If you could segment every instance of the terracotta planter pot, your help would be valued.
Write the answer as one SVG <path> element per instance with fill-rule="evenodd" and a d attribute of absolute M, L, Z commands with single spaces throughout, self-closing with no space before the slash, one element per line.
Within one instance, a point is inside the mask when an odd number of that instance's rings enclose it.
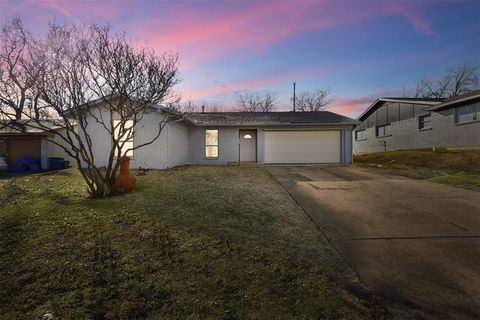
<path fill-rule="evenodd" d="M 129 167 L 130 161 L 129 157 L 125 156 L 120 159 L 121 162 L 120 167 L 120 172 L 115 181 L 115 189 L 118 191 L 126 192 L 127 191 L 131 191 L 134 187 L 136 183 L 136 178 L 130 172 Z"/>

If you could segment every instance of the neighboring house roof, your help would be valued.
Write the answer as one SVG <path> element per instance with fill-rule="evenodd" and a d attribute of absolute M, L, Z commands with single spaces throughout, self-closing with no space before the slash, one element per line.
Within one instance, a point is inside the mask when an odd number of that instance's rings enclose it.
<path fill-rule="evenodd" d="M 37 126 L 34 121 L 29 120 L 25 119 L 19 120 L 0 120 L 0 135 L 46 135 L 47 133 L 46 131 L 39 128 L 31 127 L 33 126 Z M 54 121 L 50 120 L 41 120 L 41 125 L 53 129 L 58 129 L 59 127 Z M 33 125 L 28 125 L 29 121 Z"/>
<path fill-rule="evenodd" d="M 354 125 L 358 123 L 353 119 L 327 111 L 319 111 L 315 112 L 218 112 L 196 113 L 189 113 L 184 116 L 185 120 L 195 125 L 202 126 L 264 126 L 287 125 Z"/>
<path fill-rule="evenodd" d="M 382 97 L 374 101 L 357 119 L 358 121 L 362 121 L 369 115 L 385 102 L 409 103 L 414 104 L 429 106 L 434 106 L 442 103 L 445 99 L 429 98 L 415 98 L 393 97 Z"/>
<path fill-rule="evenodd" d="M 477 100 L 480 100 L 480 90 L 476 90 L 471 92 L 457 96 L 447 100 L 442 103 L 425 109 L 426 110 L 433 111 L 445 109 L 453 107 L 459 104 L 465 103 Z"/>

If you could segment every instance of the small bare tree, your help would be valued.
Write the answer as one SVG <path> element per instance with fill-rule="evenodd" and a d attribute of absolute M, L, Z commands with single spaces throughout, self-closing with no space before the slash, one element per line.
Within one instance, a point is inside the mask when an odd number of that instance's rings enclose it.
<path fill-rule="evenodd" d="M 439 78 L 425 78 L 418 81 L 416 87 L 410 94 L 418 98 L 451 98 L 480 88 L 480 84 L 478 72 L 478 67 L 474 64 L 465 62 L 463 64 L 451 67 L 444 75 Z"/>
<path fill-rule="evenodd" d="M 160 111 L 158 105 L 170 97 L 174 86 L 178 81 L 177 54 L 156 55 L 152 50 L 135 48 L 121 35 L 114 35 L 109 25 L 95 25 L 80 27 L 73 27 L 50 25 L 49 33 L 36 53 L 47 67 L 36 87 L 49 117 L 49 121 L 31 115 L 32 113 L 23 112 L 22 117 L 28 120 L 25 124 L 51 133 L 56 137 L 49 140 L 60 147 L 75 160 L 88 187 L 91 197 L 106 197 L 114 191 L 114 184 L 121 157 L 126 155 L 131 151 L 153 143 L 160 135 L 166 123 L 179 118 L 171 108 L 166 108 L 167 115 L 158 124 L 157 131 L 153 133 L 151 138 L 132 146 L 126 143 L 133 138 L 135 126 L 152 112 Z M 109 138 L 112 144 L 104 146 L 108 159 L 105 168 L 100 168 L 96 162 L 97 155 L 94 151 L 92 133 L 100 128 Z M 40 109 L 40 105 L 31 105 L 35 109 Z"/>
<path fill-rule="evenodd" d="M 204 103 L 198 104 L 189 99 L 187 100 L 177 99 L 174 101 L 167 103 L 167 107 L 171 108 L 177 112 L 185 113 L 196 112 L 223 112 L 223 106 L 216 103 Z"/>
<path fill-rule="evenodd" d="M 175 113 L 185 114 L 186 113 L 194 112 L 195 108 L 194 104 L 190 99 L 186 100 L 182 100 L 179 96 L 169 101 L 165 102 L 166 110 L 170 110 Z"/>
<path fill-rule="evenodd" d="M 223 106 L 217 103 L 206 103 L 202 104 L 203 108 L 204 108 L 205 112 L 223 112 L 224 110 Z M 201 107 L 200 108 L 201 110 Z"/>
<path fill-rule="evenodd" d="M 330 89 L 323 89 L 325 90 L 317 89 L 319 90 L 307 91 L 303 91 L 298 94 L 296 98 L 296 110 L 303 112 L 309 112 L 320 111 L 324 109 L 327 105 L 333 101 L 330 97 L 331 91 Z"/>
<path fill-rule="evenodd" d="M 257 92 L 255 93 L 250 93 L 247 92 L 238 94 L 238 102 L 240 109 L 240 111 L 245 112 L 272 112 L 275 108 L 275 98 L 272 94 L 268 92 L 262 93 Z"/>
<path fill-rule="evenodd" d="M 24 27 L 21 18 L 14 18 L 8 23 L 2 26 L 0 33 L 0 108 L 2 112 L 2 118 L 10 120 L 18 120 L 22 118 L 22 114 L 26 111 L 31 111 L 35 108 L 38 113 L 34 115 L 38 118 L 42 109 L 38 107 L 39 93 L 34 86 L 44 72 L 45 65 L 40 61 L 36 55 L 36 42 L 28 31 Z"/>

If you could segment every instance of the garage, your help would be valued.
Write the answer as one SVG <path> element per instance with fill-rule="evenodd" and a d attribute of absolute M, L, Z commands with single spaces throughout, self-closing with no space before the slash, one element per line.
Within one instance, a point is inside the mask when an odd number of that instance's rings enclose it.
<path fill-rule="evenodd" d="M 8 163 L 13 164 L 23 156 L 37 157 L 41 157 L 41 141 L 42 137 L 37 135 L 31 135 L 26 134 L 22 135 L 14 135 L 0 136 L 0 155 L 7 155 Z"/>
<path fill-rule="evenodd" d="M 341 163 L 341 136 L 339 130 L 305 130 L 303 131 L 265 131 L 265 163 Z"/>

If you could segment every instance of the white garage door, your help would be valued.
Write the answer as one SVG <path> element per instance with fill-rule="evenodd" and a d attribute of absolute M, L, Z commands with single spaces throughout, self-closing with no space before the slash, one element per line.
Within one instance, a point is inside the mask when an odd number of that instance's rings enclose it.
<path fill-rule="evenodd" d="M 340 131 L 265 131 L 265 163 L 340 163 Z"/>

